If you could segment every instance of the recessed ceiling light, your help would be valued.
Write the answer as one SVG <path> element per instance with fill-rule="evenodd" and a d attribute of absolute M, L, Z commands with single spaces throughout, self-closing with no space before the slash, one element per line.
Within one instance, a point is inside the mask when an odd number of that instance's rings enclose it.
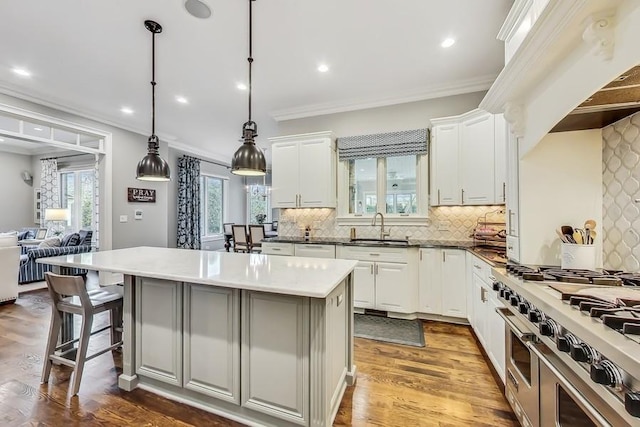
<path fill-rule="evenodd" d="M 28 70 L 23 68 L 14 67 L 12 70 L 14 73 L 22 77 L 31 77 L 32 73 Z"/>
<path fill-rule="evenodd" d="M 197 18 L 204 19 L 211 17 L 211 11 L 207 4 L 200 0 L 187 0 L 184 4 L 185 8 L 188 12 L 188 13 Z"/>
<path fill-rule="evenodd" d="M 325 64 L 320 64 L 317 68 L 318 71 L 322 73 L 328 72 L 329 70 L 329 66 Z"/>
<path fill-rule="evenodd" d="M 5 140 L 2 138 L 0 138 L 0 142 L 4 142 Z"/>
<path fill-rule="evenodd" d="M 179 103 L 184 104 L 188 104 L 188 99 L 182 96 L 176 96 L 176 101 Z"/>
<path fill-rule="evenodd" d="M 34 127 L 34 130 L 37 131 L 43 131 L 43 128 L 39 127 Z"/>
<path fill-rule="evenodd" d="M 441 47 L 446 48 L 450 47 L 456 43 L 455 39 L 451 38 L 447 38 L 443 40 L 441 44 Z"/>
<path fill-rule="evenodd" d="M 119 110 L 123 113 L 129 115 L 133 114 L 134 112 L 131 108 L 127 107 L 123 107 Z"/>
<path fill-rule="evenodd" d="M 239 83 L 236 85 L 237 89 L 242 90 L 247 90 L 247 85 L 243 83 Z"/>

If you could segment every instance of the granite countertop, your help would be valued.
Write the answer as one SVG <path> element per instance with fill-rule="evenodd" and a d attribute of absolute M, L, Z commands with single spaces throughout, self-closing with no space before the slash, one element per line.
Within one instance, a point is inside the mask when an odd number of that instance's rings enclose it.
<path fill-rule="evenodd" d="M 328 244 L 354 246 L 380 246 L 374 242 L 358 241 L 353 241 L 349 238 L 333 237 L 317 237 L 306 240 L 302 237 L 292 236 L 277 236 L 279 237 L 267 238 L 262 241 L 265 242 L 296 243 L 303 244 Z M 427 240 L 409 239 L 407 244 L 399 244 L 394 246 L 407 247 L 437 247 L 456 248 L 463 249 L 472 248 L 475 243 L 471 240 L 460 241 L 450 240 Z M 392 243 L 396 239 L 386 239 Z"/>
<path fill-rule="evenodd" d="M 246 254 L 153 247 L 137 247 L 132 248 L 41 258 L 36 261 L 45 264 L 119 273 L 131 275 L 184 282 L 299 296 L 326 298 L 353 270 L 357 262 L 352 260 L 270 256 L 258 254 Z"/>

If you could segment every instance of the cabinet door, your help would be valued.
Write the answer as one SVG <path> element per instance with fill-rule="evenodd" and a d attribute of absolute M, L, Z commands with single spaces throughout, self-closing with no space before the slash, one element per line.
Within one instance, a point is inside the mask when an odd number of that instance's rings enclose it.
<path fill-rule="evenodd" d="M 472 281 L 473 315 L 474 321 L 472 322 L 473 328 L 480 342 L 486 351 L 488 344 L 486 337 L 487 319 L 487 300 L 488 296 L 484 287 L 484 284 L 482 280 L 477 274 L 473 274 Z"/>
<path fill-rule="evenodd" d="M 409 279 L 409 269 L 407 264 L 378 262 L 374 267 L 376 279 L 375 288 L 375 300 L 377 309 L 395 312 L 408 313 L 414 312 L 413 307 L 415 299 L 413 292 L 414 287 Z"/>
<path fill-rule="evenodd" d="M 442 315 L 461 318 L 466 318 L 466 300 L 465 277 L 465 251 L 454 249 L 442 249 Z"/>
<path fill-rule="evenodd" d="M 441 250 L 433 248 L 422 248 L 420 252 L 419 277 L 419 302 L 420 306 L 419 311 L 424 313 L 435 314 L 442 314 L 442 274 L 441 270 L 442 262 Z"/>
<path fill-rule="evenodd" d="M 503 383 L 505 382 L 505 368 L 506 364 L 505 343 L 505 325 L 504 320 L 500 317 L 496 311 L 497 308 L 503 307 L 503 304 L 498 300 L 495 292 L 489 292 L 490 297 L 487 304 L 487 316 L 488 320 L 486 330 L 489 351 L 487 352 L 491 360 Z"/>
<path fill-rule="evenodd" d="M 299 184 L 298 172 L 299 168 L 298 143 L 294 142 L 272 144 L 272 188 L 271 199 L 273 208 L 292 208 L 297 207 Z"/>
<path fill-rule="evenodd" d="M 450 125 L 441 125 L 434 127 L 434 138 L 433 142 L 431 167 L 432 173 L 432 182 L 435 184 L 431 186 L 432 197 L 432 205 L 457 205 L 461 204 L 461 195 L 459 177 L 459 124 L 452 124 Z"/>
<path fill-rule="evenodd" d="M 359 261 L 354 270 L 354 307 L 359 308 L 375 308 L 375 287 L 374 264 L 373 262 Z"/>
<path fill-rule="evenodd" d="M 184 284 L 184 388 L 238 404 L 240 400 L 240 323 L 239 290 L 205 285 Z"/>
<path fill-rule="evenodd" d="M 332 144 L 331 140 L 327 138 L 305 141 L 299 143 L 299 207 L 336 207 L 335 166 L 335 153 L 332 149 Z"/>
<path fill-rule="evenodd" d="M 173 281 L 139 277 L 136 281 L 136 324 L 135 328 L 136 334 L 136 374 L 145 376 L 177 386 L 182 387 L 183 360 L 182 341 L 182 300 L 181 283 Z"/>
<path fill-rule="evenodd" d="M 506 122 L 502 114 L 494 115 L 495 127 L 495 135 L 494 139 L 495 143 L 494 151 L 495 155 L 495 187 L 494 192 L 495 196 L 494 200 L 496 204 L 502 204 L 506 203 L 507 162 L 507 136 L 508 130 Z"/>
<path fill-rule="evenodd" d="M 461 196 L 463 205 L 484 205 L 494 203 L 495 196 L 494 181 L 494 143 L 495 131 L 493 114 L 486 113 L 466 120 L 461 124 L 460 149 L 460 163 L 462 186 L 462 192 Z"/>

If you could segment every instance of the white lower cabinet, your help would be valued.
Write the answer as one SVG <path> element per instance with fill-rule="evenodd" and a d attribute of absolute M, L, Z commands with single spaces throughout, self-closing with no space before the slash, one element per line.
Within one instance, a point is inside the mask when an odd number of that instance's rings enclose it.
<path fill-rule="evenodd" d="M 329 258 L 334 259 L 336 254 L 335 245 L 307 244 L 302 244 L 296 243 L 294 252 L 295 256 L 302 257 Z"/>
<path fill-rule="evenodd" d="M 465 273 L 466 259 L 465 250 L 455 249 L 421 248 L 420 253 L 419 279 L 420 285 L 420 312 L 457 318 L 467 318 L 467 301 Z"/>
<path fill-rule="evenodd" d="M 200 393 L 235 403 L 240 403 L 240 322 L 239 291 L 234 289 L 185 283 L 184 299 L 184 387 Z M 215 355 L 215 363 L 212 363 L 211 355 Z"/>
<path fill-rule="evenodd" d="M 475 269 L 471 275 L 471 282 L 469 285 L 472 290 L 472 307 L 473 313 L 470 318 L 470 322 L 479 341 L 483 347 L 493 366 L 504 383 L 506 358 L 505 353 L 505 327 L 503 319 L 497 314 L 496 309 L 504 306 L 497 298 L 496 294 L 492 289 L 492 281 L 490 277 L 486 278 L 482 277 L 482 271 L 491 267 L 485 262 L 472 255 L 474 266 L 482 265 L 483 269 Z"/>
<path fill-rule="evenodd" d="M 295 252 L 295 247 L 293 243 L 275 242 L 263 242 L 261 248 L 261 253 L 268 255 L 273 255 L 294 256 Z"/>
<path fill-rule="evenodd" d="M 354 307 L 361 309 L 374 309 L 391 312 L 402 313 L 415 313 L 417 296 L 417 272 L 416 266 L 417 251 L 413 248 L 388 248 L 353 246 L 337 246 L 337 258 L 359 260 L 354 272 Z"/>

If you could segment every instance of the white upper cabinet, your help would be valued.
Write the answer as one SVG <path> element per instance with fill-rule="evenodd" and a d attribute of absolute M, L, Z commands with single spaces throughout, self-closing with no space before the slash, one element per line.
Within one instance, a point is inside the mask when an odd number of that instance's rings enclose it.
<path fill-rule="evenodd" d="M 508 126 L 504 118 L 503 114 L 498 114 L 494 116 L 495 126 L 494 125 L 495 132 L 494 143 L 495 141 L 494 152 L 495 181 L 494 183 L 496 203 L 506 203 L 507 183 L 507 152 Z"/>
<path fill-rule="evenodd" d="M 466 119 L 461 123 L 460 154 L 461 175 L 462 179 L 461 198 L 463 205 L 485 205 L 495 203 L 494 170 L 495 142 L 494 115 L 478 111 L 475 115 Z"/>
<path fill-rule="evenodd" d="M 431 173 L 432 185 L 431 187 L 432 197 L 431 205 L 461 205 L 461 196 L 459 180 L 459 165 L 458 161 L 459 153 L 459 125 L 455 123 L 434 126 L 433 131 L 432 150 Z"/>
<path fill-rule="evenodd" d="M 493 115 L 480 110 L 474 110 L 462 115 L 432 120 L 434 137 L 431 144 L 431 205 L 485 205 L 505 203 L 505 184 L 504 120 L 501 116 L 497 118 Z"/>
<path fill-rule="evenodd" d="M 268 139 L 272 144 L 272 208 L 325 207 L 336 208 L 336 160 L 335 139 L 330 131 L 318 133 L 280 137 Z"/>

